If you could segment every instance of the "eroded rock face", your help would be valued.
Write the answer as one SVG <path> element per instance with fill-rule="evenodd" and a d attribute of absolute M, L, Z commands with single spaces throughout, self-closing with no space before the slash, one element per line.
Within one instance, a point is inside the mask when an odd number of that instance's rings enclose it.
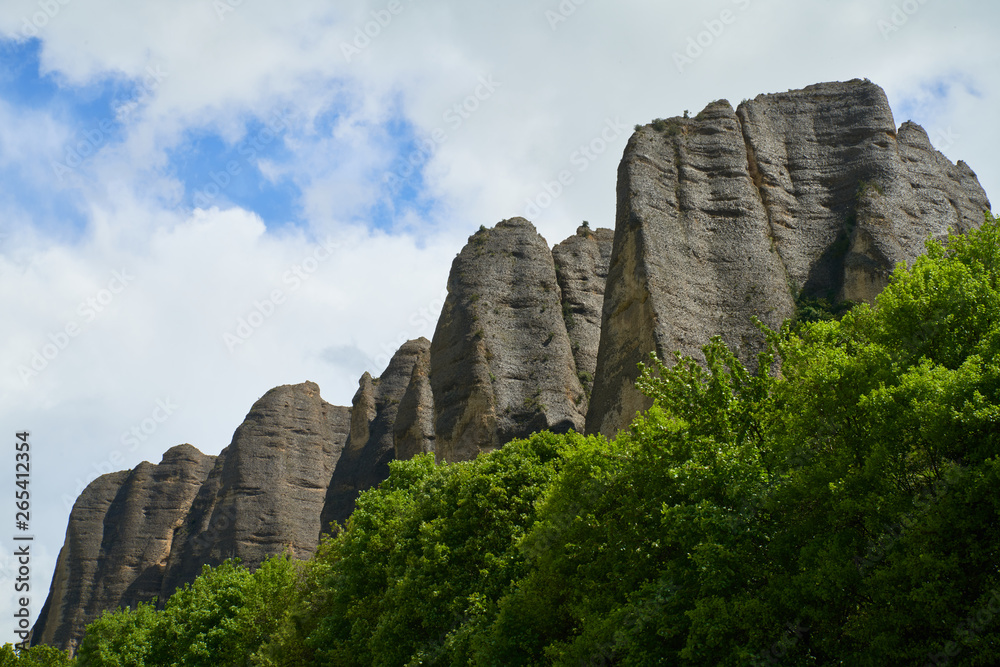
<path fill-rule="evenodd" d="M 576 366 L 578 377 L 588 398 L 592 389 L 599 347 L 604 294 L 614 235 L 613 230 L 602 228 L 592 230 L 582 225 L 574 235 L 553 247 L 552 252 L 562 296 L 562 311 Z M 586 402 L 582 406 L 582 412 L 586 413 Z"/>
<path fill-rule="evenodd" d="M 448 285 L 448 294 L 432 341 L 430 380 L 435 402 L 436 455 L 439 461 L 466 461 L 516 438 L 544 429 L 562 432 L 572 429 L 583 430 L 585 394 L 579 380 L 562 312 L 561 295 L 551 251 L 531 223 L 522 218 L 512 218 L 475 234 L 453 263 Z"/>
<path fill-rule="evenodd" d="M 189 444 L 170 448 L 159 465 L 142 462 L 135 469 L 101 476 L 81 494 L 70 517 L 66 542 L 61 551 L 49 597 L 34 628 L 32 642 L 74 649 L 86 625 L 104 611 L 158 598 L 161 604 L 180 586 L 196 579 L 205 564 L 214 565 L 234 556 L 253 569 L 268 557 L 289 550 L 296 558 L 309 558 L 318 544 L 320 516 L 327 486 L 350 430 L 350 410 L 323 402 L 315 382 L 273 388 L 255 403 L 229 445 L 216 457 L 203 454 Z"/>
<path fill-rule="evenodd" d="M 74 649 L 82 637 L 84 626 L 106 610 L 150 600 L 160 595 L 175 531 L 183 521 L 215 459 L 186 444 L 169 449 L 158 466 L 144 461 L 133 470 L 104 475 L 90 484 L 77 501 L 70 517 L 65 545 L 60 553 L 48 599 L 36 623 L 33 641 Z"/>
<path fill-rule="evenodd" d="M 889 274 L 898 261 L 910 262 L 923 251 L 926 238 L 942 238 L 949 227 L 960 233 L 980 224 L 989 203 L 973 172 L 963 163 L 955 165 L 932 147 L 924 130 L 912 122 L 904 123 L 897 131 L 887 99 L 880 87 L 866 81 L 820 84 L 787 93 L 760 96 L 741 105 L 737 112 L 747 145 L 750 175 L 758 188 L 769 217 L 775 245 L 789 275 L 792 287 L 810 295 L 869 302 L 887 284 Z"/>
<path fill-rule="evenodd" d="M 203 454 L 193 446 L 185 444 L 169 449 L 158 466 L 142 462 L 130 473 L 105 517 L 105 529 L 102 551 L 104 557 L 97 590 L 104 603 L 96 606 L 92 611 L 99 611 L 111 603 L 132 606 L 163 594 L 162 584 L 176 529 L 181 525 L 197 493 L 215 462 L 216 457 Z"/>
<path fill-rule="evenodd" d="M 209 565 L 236 555 L 251 567 L 288 548 L 300 559 L 311 555 L 330 521 L 346 522 L 359 493 L 385 480 L 389 462 L 434 450 L 439 461 L 468 460 L 538 430 L 601 432 L 612 436 L 649 403 L 634 388 L 638 365 L 653 350 L 669 362 L 675 349 L 700 358 L 701 348 L 716 333 L 750 366 L 764 341 L 753 317 L 774 328 L 794 313 L 796 298 L 869 301 L 884 287 L 894 264 L 918 257 L 928 236 L 941 238 L 948 227 L 961 233 L 979 224 L 989 204 L 971 169 L 934 151 L 921 127 L 907 122 L 897 129 L 882 90 L 866 81 L 851 81 L 758 97 L 735 110 L 722 99 L 692 118 L 671 118 L 639 129 L 630 140 L 619 167 L 616 231 L 582 228 L 550 251 L 529 221 L 516 217 L 475 233 L 453 263 L 446 300 L 432 342 L 420 338 L 402 346 L 380 378 L 363 375 L 351 409 L 326 404 L 314 383 L 276 387 L 257 402 L 219 457 L 205 456 L 187 444 L 169 450 L 161 463 L 100 477 L 83 492 L 73 509 L 50 593 L 36 625 L 33 641 L 68 648 L 78 641 L 86 624 L 105 610 L 157 597 L 162 601 Z"/>
<path fill-rule="evenodd" d="M 276 386 L 256 402 L 216 463 L 178 534 L 179 547 L 172 552 L 166 585 L 174 587 L 197 577 L 203 564 L 215 565 L 230 557 L 238 557 L 248 567 L 255 568 L 268 557 L 288 550 L 296 558 L 304 559 L 310 557 L 318 544 L 321 513 L 329 482 L 346 442 L 350 419 L 349 409 L 330 405 L 323 400 L 316 383 Z"/>
<path fill-rule="evenodd" d="M 320 518 L 320 529 L 325 532 L 332 520 L 343 524 L 352 512 L 359 493 L 377 485 L 389 476 L 388 462 L 395 458 L 396 448 L 395 438 L 397 414 L 413 380 L 416 368 L 422 359 L 426 367 L 430 343 L 425 337 L 406 342 L 394 355 L 385 371 L 377 380 L 366 373 L 362 376 L 353 403 L 350 437 L 333 473 L 324 501 Z"/>
<path fill-rule="evenodd" d="M 694 119 L 674 118 L 641 128 L 631 137 L 619 169 L 616 232 L 606 291 L 596 377 L 586 430 L 612 435 L 650 402 L 634 389 L 638 361 L 645 361 L 650 350 L 669 360 L 674 350 L 700 358 L 702 346 L 717 334 L 751 367 L 764 339 L 752 322 L 754 315 L 773 328 L 792 315 L 797 297 L 870 301 L 886 284 L 896 261 L 911 261 L 922 252 L 925 238 L 943 236 L 949 226 L 960 233 L 981 223 L 989 203 L 973 172 L 962 162 L 955 166 L 931 147 L 923 130 L 908 122 L 897 131 L 883 90 L 868 82 L 857 80 L 756 97 L 735 110 L 724 100 L 711 104 Z"/>
<path fill-rule="evenodd" d="M 431 452 L 435 450 L 434 413 L 434 400 L 429 378 L 430 366 L 430 341 L 419 339 L 421 346 L 415 361 L 408 386 L 400 402 L 394 429 L 394 437 L 395 459 L 400 460 L 409 460 L 418 454 Z"/>
<path fill-rule="evenodd" d="M 174 533 L 174 545 L 168 557 L 167 568 L 160 591 L 159 600 L 164 601 L 179 587 L 194 580 L 200 574 L 203 563 L 199 559 L 205 557 L 211 545 L 217 540 L 219 531 L 224 526 L 228 527 L 229 517 L 216 516 L 213 523 L 213 512 L 223 483 L 222 478 L 228 448 L 224 448 L 216 458 L 207 476 L 199 487 L 195 497 L 183 521 Z M 213 560 L 210 564 L 216 564 L 222 560 Z"/>

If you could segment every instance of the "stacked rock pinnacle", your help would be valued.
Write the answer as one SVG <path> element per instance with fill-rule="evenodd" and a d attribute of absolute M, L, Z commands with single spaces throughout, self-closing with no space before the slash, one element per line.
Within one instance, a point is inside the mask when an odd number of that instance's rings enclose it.
<path fill-rule="evenodd" d="M 161 605 L 177 587 L 193 580 L 203 568 L 236 556 L 252 569 L 279 552 L 308 559 L 332 523 L 346 523 L 360 493 L 386 479 L 391 461 L 432 453 L 440 463 L 466 461 L 540 429 L 614 434 L 650 403 L 634 387 L 639 364 L 652 351 L 669 360 L 674 350 L 697 357 L 712 335 L 719 335 L 750 365 L 764 342 L 754 317 L 775 328 L 805 299 L 871 301 L 886 284 L 894 265 L 917 258 L 926 240 L 978 226 L 991 205 L 970 168 L 935 151 L 921 127 L 907 121 L 897 129 L 883 91 L 871 82 L 856 80 L 761 96 L 733 108 L 725 99 L 711 104 L 695 117 L 659 120 L 638 129 L 628 143 L 619 168 L 615 230 L 581 228 L 551 249 L 529 221 L 515 217 L 473 234 L 452 265 L 446 298 L 433 338 L 405 342 L 378 379 L 365 372 L 350 408 L 328 405 L 313 382 L 274 388 L 257 401 L 219 456 L 204 455 L 189 444 L 171 448 L 160 462 L 102 476 L 88 486 L 73 507 L 48 598 L 34 628 L 32 642 L 74 649 L 88 623 L 104 611 L 157 598 Z"/>

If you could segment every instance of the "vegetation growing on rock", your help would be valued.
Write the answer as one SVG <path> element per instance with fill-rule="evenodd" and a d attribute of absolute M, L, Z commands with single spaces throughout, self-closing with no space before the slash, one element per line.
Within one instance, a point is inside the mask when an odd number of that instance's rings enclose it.
<path fill-rule="evenodd" d="M 1000 659 L 1000 520 L 1000 219 L 989 218 L 982 228 L 929 246 L 910 270 L 899 266 L 874 306 L 858 305 L 840 318 L 768 330 L 753 374 L 718 337 L 703 349 L 704 363 L 680 356 L 670 368 L 654 357 L 642 370 L 638 386 L 655 404 L 614 439 L 542 432 L 469 462 L 435 465 L 430 454 L 392 464 L 389 480 L 362 495 L 349 522 L 302 567 L 279 557 L 252 573 L 231 562 L 209 570 L 157 612 L 149 605 L 107 614 L 89 626 L 76 663 L 83 665 L 456 665 L 600 664 L 652 665 L 843 664 L 861 665 L 994 664 Z M 70 664 L 62 658 L 36 663 L 33 653 L 1 664 Z"/>

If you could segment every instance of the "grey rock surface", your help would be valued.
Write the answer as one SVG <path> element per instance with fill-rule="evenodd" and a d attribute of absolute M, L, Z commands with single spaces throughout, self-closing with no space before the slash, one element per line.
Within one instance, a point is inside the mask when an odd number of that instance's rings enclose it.
<path fill-rule="evenodd" d="M 923 128 L 909 121 L 897 129 L 883 89 L 869 82 L 857 81 L 821 84 L 786 93 L 759 96 L 741 105 L 737 112 L 748 149 L 749 171 L 767 211 L 776 249 L 786 268 L 793 288 L 812 295 L 842 300 L 869 301 L 887 284 L 889 274 L 897 262 L 911 262 L 923 252 L 926 238 L 943 238 L 948 228 L 960 233 L 980 224 L 990 205 L 974 174 L 962 161 L 955 165 L 932 147 Z"/>
<path fill-rule="evenodd" d="M 330 480 L 320 516 L 319 527 L 325 533 L 331 521 L 343 524 L 353 511 L 358 494 L 377 485 L 389 476 L 388 463 L 396 457 L 395 432 L 397 416 L 402 401 L 410 385 L 418 362 L 423 358 L 425 365 L 430 343 L 424 338 L 406 342 L 394 355 L 379 379 L 374 379 L 366 372 L 361 379 L 353 403 L 350 436 Z"/>
<path fill-rule="evenodd" d="M 183 520 L 216 458 L 186 444 L 173 447 L 165 453 L 160 464 L 140 463 L 135 469 L 101 476 L 82 493 L 71 513 L 65 545 L 60 553 L 48 599 L 35 625 L 33 641 L 74 649 L 82 637 L 84 626 L 106 610 L 150 600 L 160 595 L 167 563 L 176 530 Z"/>
<path fill-rule="evenodd" d="M 582 225 L 574 235 L 553 247 L 552 252 L 562 296 L 562 311 L 576 366 L 578 377 L 587 396 L 591 394 L 599 349 L 604 293 L 614 236 L 613 230 L 605 228 L 591 229 Z M 581 406 L 583 413 L 588 409 L 585 401 Z"/>
<path fill-rule="evenodd" d="M 531 223 L 522 218 L 512 218 L 474 234 L 453 263 L 448 284 L 448 294 L 432 340 L 430 380 L 435 402 L 435 450 L 438 461 L 466 461 L 515 439 L 545 429 L 561 432 L 583 429 L 585 395 L 577 375 L 570 342 L 562 314 L 561 294 L 550 249 Z"/>
<path fill-rule="evenodd" d="M 350 415 L 347 408 L 330 405 L 321 398 L 318 386 L 311 381 L 296 385 L 283 385 L 270 390 L 256 402 L 234 435 L 231 443 L 220 455 L 177 536 L 178 546 L 171 553 L 164 593 L 169 594 L 179 585 L 196 578 L 203 564 L 216 565 L 231 557 L 237 557 L 248 567 L 255 568 L 268 557 L 287 551 L 300 560 L 311 556 L 318 544 L 321 513 L 329 482 L 346 442 Z"/>
<path fill-rule="evenodd" d="M 751 320 L 756 316 L 772 328 L 794 314 L 796 298 L 869 301 L 885 286 L 895 262 L 912 262 L 923 250 L 924 239 L 978 226 L 990 205 L 974 174 L 963 162 L 955 165 L 931 147 L 923 130 L 909 122 L 897 130 L 883 90 L 868 81 L 854 80 L 757 97 L 734 110 L 725 99 L 711 104 L 694 118 L 673 118 L 642 127 L 629 140 L 619 170 L 616 230 L 603 311 L 602 333 L 594 388 L 587 419 L 587 431 L 612 435 L 650 402 L 633 388 L 638 365 L 652 351 L 670 361 L 675 350 L 701 359 L 700 347 L 719 334 L 744 362 L 752 366 L 764 339 Z"/>
<path fill-rule="evenodd" d="M 183 522 L 198 492 L 215 462 L 217 457 L 204 454 L 188 443 L 170 448 L 157 466 L 144 461 L 131 471 L 105 518 L 105 531 L 102 545 L 103 561 L 95 589 L 101 601 L 89 611 L 96 614 L 105 608 L 117 606 L 134 606 L 140 601 L 147 601 L 164 595 L 162 585 L 176 530 Z"/>
<path fill-rule="evenodd" d="M 395 460 L 409 460 L 418 454 L 431 452 L 435 450 L 434 413 L 434 400 L 429 378 L 430 368 L 430 342 L 425 338 L 419 338 L 420 348 L 414 364 L 409 383 L 400 402 L 394 429 L 394 438 Z"/>

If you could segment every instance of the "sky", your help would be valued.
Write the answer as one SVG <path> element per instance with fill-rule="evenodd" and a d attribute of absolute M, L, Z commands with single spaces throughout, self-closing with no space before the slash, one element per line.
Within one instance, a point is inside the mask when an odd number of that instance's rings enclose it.
<path fill-rule="evenodd" d="M 0 641 L 15 640 L 15 535 L 32 535 L 29 607 L 32 622 L 43 605 L 73 500 L 96 475 L 159 460 L 166 449 L 186 442 L 214 455 L 226 446 L 253 403 L 271 387 L 313 380 L 332 404 L 349 405 L 362 372 L 381 373 L 395 349 L 407 339 L 433 335 L 452 259 L 478 227 L 523 214 L 552 246 L 572 234 L 584 219 L 593 227 L 614 227 L 616 167 L 635 124 L 696 111 L 722 97 L 732 102 L 820 82 L 867 78 L 885 89 L 897 123 L 917 121 L 948 159 L 968 162 L 989 195 L 1000 197 L 997 109 L 1000 105 L 1000 52 L 993 41 L 1000 3 L 981 1 L 904 0 L 517 1 L 376 0 L 371 2 L 227 0 L 1 0 L 0 19 L 0 429 L 13 445 L 25 430 L 30 444 L 30 525 L 25 532 L 15 528 L 14 447 L 0 481 L 0 497 L 9 492 L 0 565 Z"/>

